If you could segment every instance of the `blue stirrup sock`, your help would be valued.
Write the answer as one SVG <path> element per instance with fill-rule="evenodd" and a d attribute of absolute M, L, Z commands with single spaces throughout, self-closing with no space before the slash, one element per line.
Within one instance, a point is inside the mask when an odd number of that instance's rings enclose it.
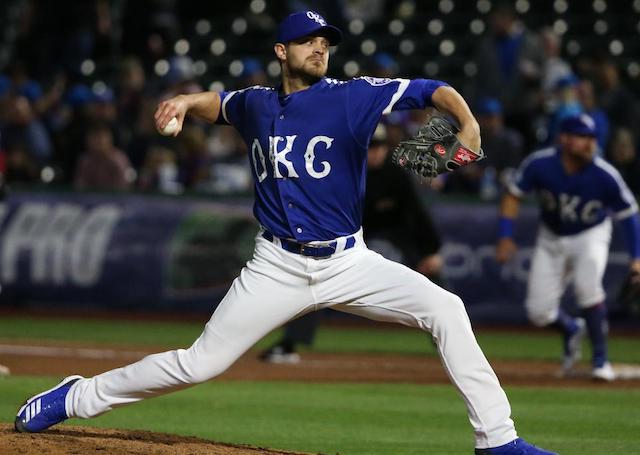
<path fill-rule="evenodd" d="M 607 351 L 607 334 L 608 330 L 606 305 L 602 303 L 584 309 L 582 313 L 586 323 L 587 331 L 592 345 L 593 357 L 593 366 L 596 368 L 602 367 L 608 358 Z"/>
<path fill-rule="evenodd" d="M 578 325 L 575 318 L 562 309 L 559 309 L 557 319 L 552 323 L 552 327 L 559 329 L 563 334 L 563 349 L 565 355 L 570 355 L 568 342 L 571 336 L 575 334 L 578 329 Z"/>

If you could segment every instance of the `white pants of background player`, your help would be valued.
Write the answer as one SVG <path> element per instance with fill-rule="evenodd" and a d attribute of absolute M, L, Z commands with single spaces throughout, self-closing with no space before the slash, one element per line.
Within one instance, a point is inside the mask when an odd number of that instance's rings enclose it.
<path fill-rule="evenodd" d="M 366 247 L 360 230 L 356 235 L 356 246 L 323 259 L 316 259 L 291 253 L 257 235 L 253 257 L 239 275 L 207 324 L 202 334 L 191 347 L 148 356 L 133 364 L 79 381 L 72 386 L 66 400 L 67 413 L 71 417 L 89 418 L 123 405 L 206 381 L 222 373 L 253 345 L 270 332 L 290 320 L 307 312 L 327 307 L 380 321 L 395 322 L 430 332 L 437 345 L 445 370 L 465 401 L 478 448 L 500 446 L 517 437 L 510 415 L 510 405 L 493 371 L 477 343 L 461 299 L 436 285 L 420 274 L 400 264 L 389 261 Z M 344 239 L 339 240 L 339 250 L 344 248 Z"/>
<path fill-rule="evenodd" d="M 606 297 L 602 282 L 607 262 L 612 230 L 612 224 L 610 218 L 605 221 L 579 234 L 560 237 L 541 225 L 532 259 L 527 291 L 526 308 L 530 321 L 537 326 L 545 326 L 556 321 L 562 296 L 569 284 L 573 285 L 577 306 L 584 309 L 603 302 Z"/>

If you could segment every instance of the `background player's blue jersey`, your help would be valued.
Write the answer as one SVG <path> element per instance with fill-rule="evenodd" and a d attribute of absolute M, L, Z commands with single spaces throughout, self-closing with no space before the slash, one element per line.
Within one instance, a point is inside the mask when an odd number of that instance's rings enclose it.
<path fill-rule="evenodd" d="M 615 219 L 627 218 L 639 210 L 634 197 L 616 169 L 598 156 L 582 170 L 574 174 L 568 174 L 561 163 L 561 152 L 555 147 L 537 151 L 524 160 L 509 187 L 511 194 L 521 197 L 525 192 L 536 191 L 540 200 L 542 222 L 557 235 L 573 235 L 590 228 L 602 222 L 610 211 Z"/>
<path fill-rule="evenodd" d="M 285 96 L 275 88 L 255 87 L 220 94 L 222 102 L 218 123 L 231 124 L 239 131 L 247 145 L 255 184 L 254 214 L 259 222 L 278 237 L 293 238 L 301 242 L 332 239 L 354 233 L 360 229 L 365 188 L 367 150 L 369 141 L 382 115 L 394 110 L 422 109 L 430 105 L 433 92 L 445 82 L 428 80 L 385 79 L 364 77 L 346 81 L 324 78 L 307 89 Z"/>

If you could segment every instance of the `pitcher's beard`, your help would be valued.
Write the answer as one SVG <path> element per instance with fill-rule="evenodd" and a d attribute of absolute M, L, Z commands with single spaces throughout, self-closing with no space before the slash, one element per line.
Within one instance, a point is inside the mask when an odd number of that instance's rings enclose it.
<path fill-rule="evenodd" d="M 310 71 L 304 68 L 293 70 L 291 72 L 291 77 L 298 78 L 306 84 L 310 86 L 316 83 L 322 79 L 326 75 L 326 71 L 324 69 L 318 68 L 315 70 Z"/>

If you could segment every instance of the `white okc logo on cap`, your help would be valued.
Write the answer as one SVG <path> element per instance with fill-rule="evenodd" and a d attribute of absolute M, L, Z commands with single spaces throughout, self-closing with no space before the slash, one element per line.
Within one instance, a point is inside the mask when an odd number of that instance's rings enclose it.
<path fill-rule="evenodd" d="M 307 11 L 306 15 L 307 15 L 308 18 L 313 20 L 324 27 L 326 25 L 326 21 L 317 13 L 312 11 Z"/>
<path fill-rule="evenodd" d="M 589 116 L 585 114 L 581 114 L 580 117 L 581 121 L 586 124 L 589 128 L 594 129 L 595 127 L 595 123 L 593 119 Z"/>

